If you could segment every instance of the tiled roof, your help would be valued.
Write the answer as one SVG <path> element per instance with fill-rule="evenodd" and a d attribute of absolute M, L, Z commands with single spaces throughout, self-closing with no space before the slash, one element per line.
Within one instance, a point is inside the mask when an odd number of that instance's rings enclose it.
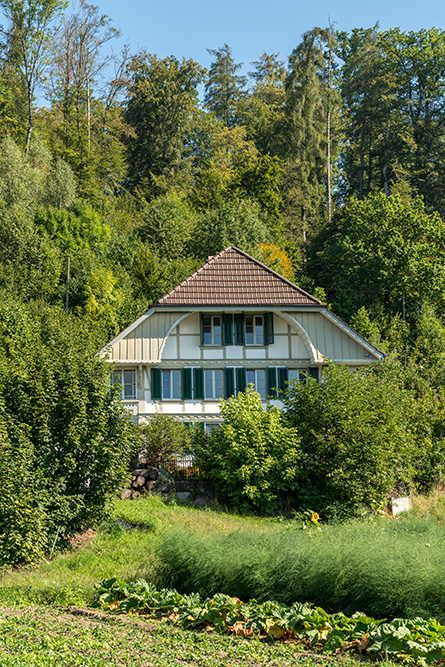
<path fill-rule="evenodd" d="M 157 307 L 166 306 L 262 306 L 322 305 L 320 301 L 244 252 L 233 246 L 230 246 L 218 254 L 208 259 L 206 263 L 188 278 L 154 304 Z"/>

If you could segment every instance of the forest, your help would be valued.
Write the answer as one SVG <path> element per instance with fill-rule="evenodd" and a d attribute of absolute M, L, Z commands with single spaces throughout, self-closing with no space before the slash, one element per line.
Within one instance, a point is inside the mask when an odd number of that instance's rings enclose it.
<path fill-rule="evenodd" d="M 408 32 L 370 27 L 343 32 L 331 25 L 306 31 L 290 55 L 261 53 L 244 76 L 228 43 L 210 50 L 213 61 L 208 71 L 194 60 L 125 49 L 117 55 L 110 48 L 120 31 L 98 8 L 81 0 L 75 13 L 69 13 L 63 0 L 0 0 L 0 433 L 0 524 L 9 525 L 14 514 L 18 533 L 0 539 L 0 547 L 29 554 L 28 531 L 42 536 L 31 546 L 38 554 L 63 524 L 74 526 L 103 512 L 104 476 L 111 490 L 121 475 L 131 432 L 110 392 L 107 368 L 95 356 L 98 349 L 211 256 L 233 243 L 318 297 L 399 365 L 404 385 L 418 397 L 429 396 L 420 418 L 431 427 L 430 440 L 442 442 L 445 432 L 443 381 L 445 374 L 445 197 L 445 30 L 434 28 Z M 13 507 L 9 497 L 18 484 L 22 490 L 20 503 Z"/>

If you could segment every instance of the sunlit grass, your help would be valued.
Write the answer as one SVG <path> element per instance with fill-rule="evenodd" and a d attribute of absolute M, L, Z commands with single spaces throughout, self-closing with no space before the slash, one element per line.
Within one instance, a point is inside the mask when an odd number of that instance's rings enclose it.
<path fill-rule="evenodd" d="M 142 577 L 150 580 L 154 577 L 157 563 L 156 547 L 163 534 L 178 527 L 205 535 L 230 533 L 239 529 L 247 529 L 263 533 L 276 529 L 276 522 L 253 517 L 243 517 L 215 510 L 198 509 L 165 503 L 158 497 L 150 497 L 133 501 L 117 500 L 114 512 L 114 518 L 96 529 L 93 539 L 77 550 L 58 555 L 50 563 L 42 562 L 35 568 L 4 573 L 0 578 L 0 603 L 29 604 L 88 605 L 92 603 L 95 583 L 115 575 L 126 580 L 133 580 Z M 137 528 L 126 530 L 116 521 L 118 517 Z"/>

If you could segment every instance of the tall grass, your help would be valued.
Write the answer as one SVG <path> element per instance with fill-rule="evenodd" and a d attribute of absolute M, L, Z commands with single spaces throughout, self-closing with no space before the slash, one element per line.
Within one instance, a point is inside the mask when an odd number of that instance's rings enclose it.
<path fill-rule="evenodd" d="M 376 617 L 434 617 L 445 623 L 445 528 L 432 519 L 407 516 L 392 522 L 384 519 L 372 523 L 354 522 L 328 527 L 321 533 L 297 530 L 291 527 L 261 534 L 239 530 L 228 535 L 203 535 L 174 529 L 164 536 L 158 546 L 158 584 L 177 588 L 183 592 L 197 591 L 208 597 L 220 591 L 246 599 L 255 598 L 259 601 L 271 599 L 290 604 L 296 601 L 308 601 L 331 611 L 342 611 L 348 614 L 360 611 Z"/>

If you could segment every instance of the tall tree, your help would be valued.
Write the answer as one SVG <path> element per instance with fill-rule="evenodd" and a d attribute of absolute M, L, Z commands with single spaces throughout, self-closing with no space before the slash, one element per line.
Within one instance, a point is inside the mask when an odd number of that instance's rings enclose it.
<path fill-rule="evenodd" d="M 355 195 L 361 200 L 367 195 L 382 189 L 388 196 L 390 181 L 395 178 L 395 156 L 403 162 L 403 144 L 400 140 L 402 133 L 402 120 L 400 116 L 394 68 L 384 51 L 378 26 L 367 29 L 354 29 L 350 35 L 340 34 L 338 52 L 343 61 L 341 76 L 341 88 L 345 110 L 345 149 L 343 157 L 343 166 L 346 177 L 343 182 L 343 196 Z"/>
<path fill-rule="evenodd" d="M 26 149 L 28 153 L 30 144 L 34 121 L 33 114 L 33 105 L 36 87 L 41 82 L 45 63 L 44 54 L 49 42 L 50 28 L 51 23 L 56 16 L 66 5 L 66 0 L 0 0 L 0 7 L 9 22 L 9 31 L 13 38 L 16 50 L 18 71 L 26 89 L 28 119 L 27 124 Z"/>
<path fill-rule="evenodd" d="M 191 156 L 187 142 L 191 132 L 195 113 L 198 109 L 198 97 L 197 86 L 204 78 L 204 69 L 191 59 L 179 61 L 172 56 L 159 61 L 156 56 L 142 52 L 131 60 L 128 69 L 130 81 L 124 120 L 133 128 L 134 136 L 127 141 L 129 172 L 129 185 L 131 189 L 141 188 L 145 196 L 151 198 L 166 191 L 173 185 L 184 187 L 191 179 Z"/>
<path fill-rule="evenodd" d="M 241 122 L 246 125 L 248 137 L 254 141 L 257 148 L 263 154 L 278 155 L 283 153 L 283 131 L 286 70 L 282 61 L 278 60 L 278 54 L 271 54 L 263 53 L 259 60 L 251 63 L 256 69 L 249 71 L 250 83 L 249 92 L 238 106 L 240 107 Z"/>
<path fill-rule="evenodd" d="M 433 28 L 406 33 L 394 29 L 381 34 L 382 47 L 395 72 L 397 87 L 397 95 L 406 124 L 409 128 L 410 151 L 404 151 L 411 163 L 409 167 L 411 184 L 416 192 L 423 196 L 429 208 L 445 213 L 444 196 L 445 184 L 444 165 L 445 155 L 445 30 Z"/>
<path fill-rule="evenodd" d="M 205 97 L 204 102 L 206 107 L 215 113 L 216 117 L 226 125 L 231 127 L 237 123 L 237 103 L 241 98 L 245 84 L 245 77 L 238 75 L 237 71 L 242 67 L 242 63 L 235 63 L 232 54 L 232 50 L 226 43 L 220 49 L 208 51 L 215 59 L 210 68 L 208 78 L 205 85 Z"/>
<path fill-rule="evenodd" d="M 114 56 L 103 54 L 103 46 L 120 34 L 113 26 L 108 16 L 100 14 L 97 7 L 88 4 L 84 0 L 80 0 L 78 12 L 64 18 L 54 36 L 52 45 L 53 59 L 51 78 L 51 96 L 56 119 L 57 135 L 61 141 L 60 152 L 69 161 L 79 178 L 82 192 L 90 195 L 93 186 L 90 182 L 94 177 L 94 168 L 101 158 L 100 151 L 102 144 L 99 137 L 93 137 L 94 125 L 100 136 L 101 130 L 101 118 L 94 118 L 101 115 L 102 105 L 94 94 L 94 89 L 98 84 L 99 75 L 110 62 Z"/>
<path fill-rule="evenodd" d="M 294 219 L 290 224 L 291 230 L 300 232 L 305 243 L 309 229 L 313 229 L 323 215 L 323 208 L 326 197 L 327 146 L 326 133 L 326 91 L 322 77 L 326 64 L 322 46 L 322 31 L 316 28 L 304 34 L 301 42 L 294 50 L 289 59 L 289 70 L 286 82 L 286 99 L 287 139 L 285 150 L 285 156 L 288 162 L 286 195 L 289 208 Z"/>

